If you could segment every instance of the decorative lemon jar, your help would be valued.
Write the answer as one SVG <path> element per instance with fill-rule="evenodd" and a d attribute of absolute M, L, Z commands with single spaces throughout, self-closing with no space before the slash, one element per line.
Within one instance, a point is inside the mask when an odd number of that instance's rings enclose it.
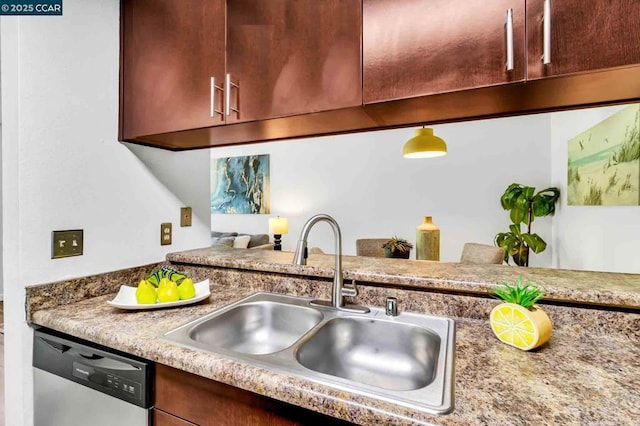
<path fill-rule="evenodd" d="M 440 230 L 437 226 L 433 224 L 431 216 L 425 216 L 423 223 L 416 228 L 416 260 L 427 260 L 440 261 Z"/>
<path fill-rule="evenodd" d="M 521 276 L 512 286 L 506 283 L 501 284 L 505 287 L 496 289 L 495 294 L 505 302 L 494 307 L 490 314 L 490 322 L 492 330 L 498 339 L 507 344 L 526 351 L 536 348 L 549 341 L 552 331 L 552 324 L 547 314 L 539 307 L 535 303 L 542 298 L 543 294 L 542 290 L 534 284 L 528 282 L 523 285 Z"/>

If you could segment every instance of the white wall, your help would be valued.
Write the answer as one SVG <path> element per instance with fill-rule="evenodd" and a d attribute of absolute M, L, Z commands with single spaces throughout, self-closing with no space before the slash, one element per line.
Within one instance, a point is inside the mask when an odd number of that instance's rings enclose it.
<path fill-rule="evenodd" d="M 559 268 L 568 269 L 640 273 L 640 262 L 637 257 L 640 252 L 640 224 L 638 220 L 639 206 L 569 206 L 563 197 L 554 219 L 554 241 L 553 264 Z M 554 186 L 560 187 L 563 194 L 567 192 L 567 180 L 568 140 L 590 128 L 625 107 L 625 105 L 555 113 L 551 115 L 551 181 Z"/>
<path fill-rule="evenodd" d="M 441 261 L 459 261 L 463 244 L 470 241 L 491 244 L 497 232 L 508 231 L 509 214 L 501 208 L 499 200 L 507 185 L 517 182 L 541 189 L 549 186 L 550 167 L 549 148 L 549 115 L 541 115 L 478 121 L 434 126 L 435 132 L 448 143 L 447 156 L 430 159 L 404 159 L 401 154 L 403 143 L 413 135 L 414 129 L 399 129 L 338 136 L 217 148 L 211 150 L 211 158 L 257 154 L 270 154 L 271 197 L 271 215 L 211 215 L 211 225 L 214 230 L 268 233 L 268 218 L 278 215 L 289 218 L 289 234 L 283 236 L 283 250 L 294 250 L 303 223 L 314 214 L 327 213 L 335 217 L 342 229 L 344 254 L 355 254 L 356 238 L 399 236 L 415 242 L 415 229 L 422 221 L 423 216 L 430 215 L 441 230 Z M 310 232 L 309 244 L 333 253 L 332 235 L 327 224 L 320 224 Z M 549 242 L 551 238 L 551 218 L 543 218 L 535 222 L 533 230 Z M 550 265 L 552 246 L 545 253 L 532 256 L 532 265 Z"/>
<path fill-rule="evenodd" d="M 2 280 L 3 273 L 3 269 L 2 262 L 0 262 L 0 300 L 4 300 L 3 289 L 3 278 Z M 2 223 L 2 176 L 0 172 L 0 224 Z M 2 102 L 0 102 L 0 147 L 2 146 Z M 1 30 L 2 26 L 0 21 L 0 47 L 2 43 Z M 3 248 L 0 244 L 0 260 L 2 257 Z M 1 76 L 2 61 L 1 54 L 0 57 L 0 74 Z M 2 226 L 0 225 L 0 240 L 2 240 Z M 2 151 L 0 148 L 0 164 L 2 163 Z M 0 99 L 2 99 L 2 88 L 0 83 Z"/>
<path fill-rule="evenodd" d="M 167 252 L 207 246 L 209 228 L 208 185 L 192 185 L 193 182 L 207 182 L 209 175 L 208 151 L 176 153 L 140 147 L 131 148 L 117 142 L 118 96 L 119 0 L 66 0 L 63 17 L 1 17 L 2 91 L 2 173 L 5 321 L 5 404 L 7 425 L 32 425 L 31 330 L 24 321 L 24 286 L 120 269 L 163 260 Z M 84 228 L 84 256 L 50 260 L 51 230 Z M 179 228 L 179 207 L 190 204 L 194 209 L 194 227 Z M 173 245 L 160 247 L 160 222 L 174 222 Z"/>

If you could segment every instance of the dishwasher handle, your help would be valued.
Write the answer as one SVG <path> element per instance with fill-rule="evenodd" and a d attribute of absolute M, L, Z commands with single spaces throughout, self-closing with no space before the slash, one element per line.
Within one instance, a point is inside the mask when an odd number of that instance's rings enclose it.
<path fill-rule="evenodd" d="M 42 337 L 40 337 L 40 340 L 52 349 L 62 354 L 71 349 L 71 346 L 69 346 L 61 342 L 55 341 Z"/>
<path fill-rule="evenodd" d="M 82 350 L 75 348 L 68 349 L 67 355 L 75 358 L 83 364 L 107 370 L 116 371 L 138 371 L 140 368 L 131 364 L 131 363 L 105 357 L 93 352 L 89 352 L 83 348 Z"/>

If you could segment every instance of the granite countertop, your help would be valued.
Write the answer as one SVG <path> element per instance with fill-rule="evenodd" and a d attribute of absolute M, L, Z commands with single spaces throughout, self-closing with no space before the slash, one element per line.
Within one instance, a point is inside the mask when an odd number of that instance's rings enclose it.
<path fill-rule="evenodd" d="M 499 282 L 512 282 L 518 277 L 537 283 L 545 292 L 545 300 L 628 308 L 635 310 L 640 309 L 640 274 L 612 273 L 512 266 L 508 265 L 483 265 L 352 256 L 342 256 L 344 279 L 389 284 L 411 288 L 426 288 L 435 290 L 490 294 Z M 166 259 L 173 262 L 288 274 L 328 278 L 334 275 L 334 255 L 310 255 L 306 266 L 292 265 L 293 253 L 262 250 L 244 250 L 220 248 L 205 248 L 168 254 Z"/>
<path fill-rule="evenodd" d="M 497 424 L 505 425 L 548 424 L 577 425 L 621 425 L 640 424 L 640 345 L 622 336 L 611 336 L 576 334 L 567 329 L 555 330 L 551 341 L 537 351 L 525 352 L 497 342 L 486 321 L 456 318 L 455 411 L 449 415 L 435 416 L 411 410 L 389 402 L 380 401 L 239 362 L 221 356 L 181 347 L 159 339 L 161 334 L 248 295 L 253 290 L 220 285 L 212 282 L 212 295 L 208 301 L 178 308 L 146 311 L 123 311 L 107 305 L 113 294 L 93 297 L 53 307 L 37 309 L 30 313 L 32 323 L 47 327 L 176 368 L 303 407 L 360 424 L 408 425 L 413 424 L 470 425 Z M 287 253 L 268 253 L 263 263 L 268 264 L 274 255 L 278 259 Z M 363 279 L 369 272 L 359 269 L 350 273 Z M 232 262 L 237 265 L 243 260 L 226 260 L 222 255 L 217 264 Z M 171 255 L 174 260 L 185 260 L 181 255 Z M 317 267 L 319 274 L 326 267 L 323 263 Z"/>

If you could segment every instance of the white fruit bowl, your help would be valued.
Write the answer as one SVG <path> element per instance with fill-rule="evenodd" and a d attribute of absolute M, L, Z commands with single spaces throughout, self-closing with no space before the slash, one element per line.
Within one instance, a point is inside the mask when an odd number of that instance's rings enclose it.
<path fill-rule="evenodd" d="M 137 287 L 122 285 L 113 300 L 107 301 L 107 304 L 114 307 L 127 310 L 139 310 L 158 309 L 174 307 L 196 303 L 206 299 L 210 296 L 209 281 L 208 279 L 194 284 L 196 292 L 195 296 L 189 299 L 172 302 L 160 302 L 153 304 L 139 304 L 137 303 L 135 294 Z"/>

